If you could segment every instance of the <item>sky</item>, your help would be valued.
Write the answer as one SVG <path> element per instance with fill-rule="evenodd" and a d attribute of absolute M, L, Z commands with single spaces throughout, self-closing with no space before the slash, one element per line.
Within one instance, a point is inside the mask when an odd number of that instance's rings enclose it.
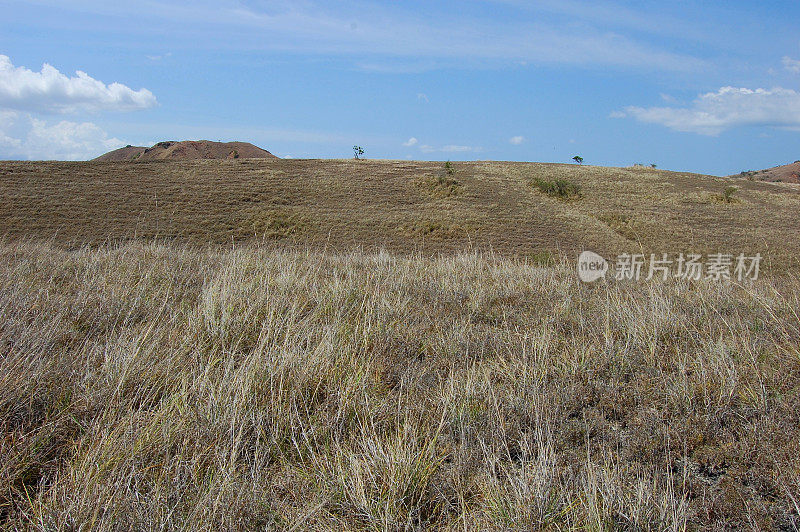
<path fill-rule="evenodd" d="M 283 158 L 352 158 L 352 145 L 362 146 L 367 158 L 431 160 L 498 160 L 568 162 L 578 154 L 589 164 L 612 166 L 656 163 L 659 168 L 723 175 L 784 164 L 800 159 L 800 4 L 795 0 L 748 1 L 546 0 L 337 2 L 244 0 L 128 2 L 0 0 L 0 159 L 87 159 L 128 144 L 149 146 L 164 140 L 249 141 Z"/>

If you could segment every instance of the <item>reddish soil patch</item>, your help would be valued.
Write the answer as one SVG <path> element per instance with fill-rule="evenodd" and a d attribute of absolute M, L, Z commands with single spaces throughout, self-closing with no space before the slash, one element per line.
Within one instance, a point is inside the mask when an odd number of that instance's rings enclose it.
<path fill-rule="evenodd" d="M 124 161 L 181 160 L 216 159 L 249 159 L 254 158 L 271 159 L 278 158 L 267 151 L 252 144 L 243 142 L 231 142 L 225 143 L 200 140 L 202 141 L 171 141 L 161 142 L 149 148 L 144 147 L 128 146 L 107 153 L 95 159 L 97 161 L 113 162 Z"/>

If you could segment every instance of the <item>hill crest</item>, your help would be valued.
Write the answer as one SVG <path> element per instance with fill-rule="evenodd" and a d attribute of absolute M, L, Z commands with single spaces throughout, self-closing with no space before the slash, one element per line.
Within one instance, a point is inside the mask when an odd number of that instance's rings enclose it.
<path fill-rule="evenodd" d="M 793 163 L 762 170 L 754 171 L 748 171 L 742 172 L 731 177 L 745 178 L 756 181 L 779 182 L 800 184 L 800 160 Z"/>
<path fill-rule="evenodd" d="M 278 158 L 268 151 L 246 142 L 216 142 L 204 140 L 198 141 L 168 141 L 160 142 L 149 148 L 129 145 L 102 155 L 94 159 L 95 161 L 108 162 L 135 161 L 173 160 L 228 159 L 249 159 L 253 158 L 266 159 L 274 159 Z"/>

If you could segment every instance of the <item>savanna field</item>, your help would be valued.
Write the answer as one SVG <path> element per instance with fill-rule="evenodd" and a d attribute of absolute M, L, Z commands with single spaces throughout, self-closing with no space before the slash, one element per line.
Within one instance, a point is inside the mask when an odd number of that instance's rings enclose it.
<path fill-rule="evenodd" d="M 0 521 L 6 529 L 538 530 L 796 530 L 800 524 L 800 282 L 797 273 L 798 187 L 652 170 L 504 163 L 456 163 L 450 172 L 440 162 L 243 160 L 169 163 L 0 163 Z M 765 258 L 760 279 L 741 283 L 686 280 L 580 283 L 574 260 L 583 248 L 611 256 L 623 252 L 761 253 Z"/>

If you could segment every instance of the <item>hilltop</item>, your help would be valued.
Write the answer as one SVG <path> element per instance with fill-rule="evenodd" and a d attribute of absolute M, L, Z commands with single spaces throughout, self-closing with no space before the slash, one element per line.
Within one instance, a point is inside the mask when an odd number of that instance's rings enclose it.
<path fill-rule="evenodd" d="M 127 146 L 104 154 L 93 160 L 104 162 L 171 160 L 226 159 L 247 159 L 252 158 L 269 159 L 278 158 L 267 151 L 252 144 L 243 142 L 215 142 L 204 140 L 198 141 L 170 141 L 160 142 L 151 147 Z"/>
<path fill-rule="evenodd" d="M 773 182 L 779 182 L 792 183 L 796 184 L 800 183 L 800 160 L 790 164 L 778 166 L 772 168 L 756 171 L 746 171 L 730 177 L 746 178 L 750 180 Z"/>
<path fill-rule="evenodd" d="M 545 259 L 574 255 L 587 248 L 610 257 L 622 252 L 669 253 L 692 251 L 703 253 L 763 252 L 775 267 L 796 264 L 800 249 L 796 236 L 800 190 L 794 186 L 641 168 L 611 168 L 543 163 L 455 162 L 451 176 L 440 162 L 260 159 L 140 162 L 136 164 L 85 162 L 0 162 L 0 234 L 12 238 L 45 238 L 65 247 L 133 239 L 145 240 L 160 239 L 197 244 L 266 241 L 282 246 L 347 251 L 358 247 L 367 250 L 384 248 L 391 252 L 452 253 L 475 247 L 511 256 Z M 567 199 L 549 195 L 535 186 L 559 180 L 575 185 L 579 193 Z M 723 191 L 734 184 L 738 189 L 727 203 L 722 197 Z"/>

